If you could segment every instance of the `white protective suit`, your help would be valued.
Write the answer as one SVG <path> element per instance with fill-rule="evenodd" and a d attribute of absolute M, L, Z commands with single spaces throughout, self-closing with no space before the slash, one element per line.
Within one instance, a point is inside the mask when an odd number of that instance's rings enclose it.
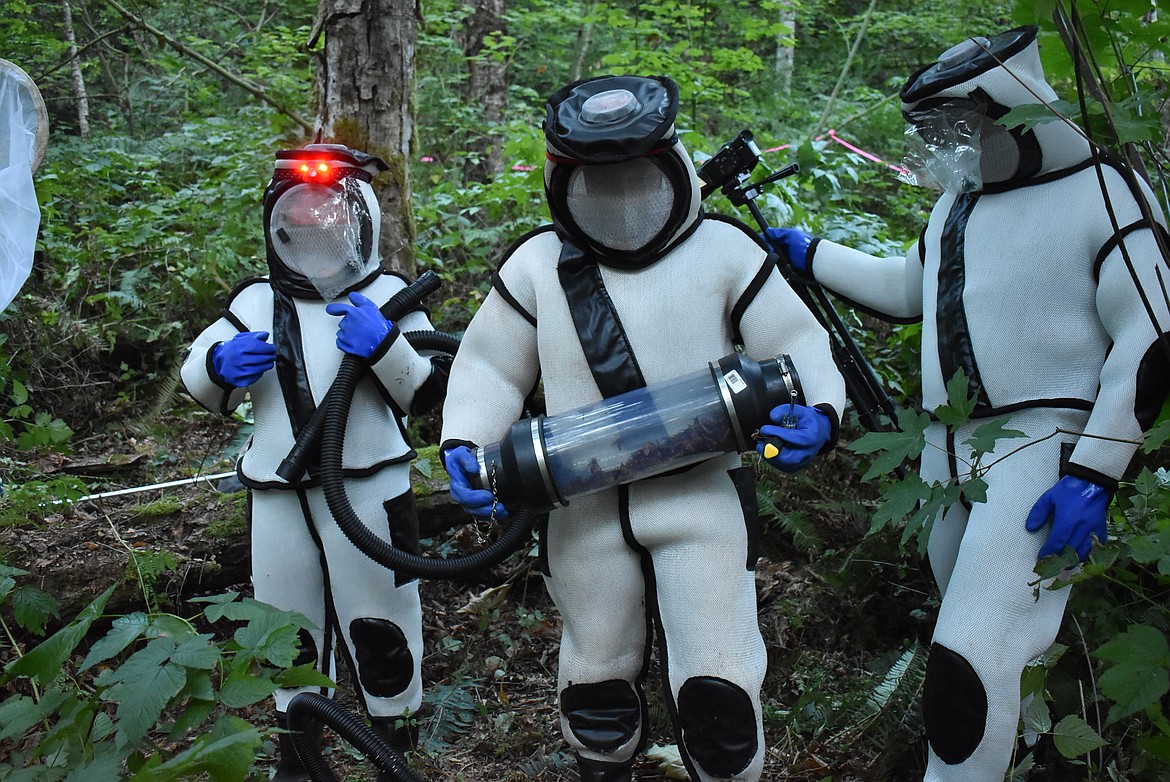
<path fill-rule="evenodd" d="M 336 650 L 346 656 L 362 706 L 372 717 L 390 722 L 421 705 L 421 612 L 417 580 L 392 573 L 356 549 L 333 520 L 313 469 L 292 485 L 275 472 L 294 444 L 295 437 L 331 385 L 345 354 L 335 345 L 340 318 L 325 311 L 329 303 L 313 285 L 344 285 L 345 280 L 309 278 L 288 268 L 268 217 L 292 184 L 278 154 L 278 173 L 266 194 L 265 221 L 270 277 L 248 281 L 237 288 L 219 319 L 197 336 L 182 367 L 182 380 L 193 397 L 213 412 L 229 414 L 249 395 L 253 405 L 254 433 L 237 465 L 239 479 L 248 487 L 253 579 L 256 599 L 306 615 L 318 628 L 302 641 L 302 663 L 311 662 L 333 677 Z M 417 309 L 401 319 L 369 361 L 370 370 L 356 388 L 346 430 L 343 463 L 348 498 L 364 523 L 386 541 L 411 552 L 418 552 L 418 520 L 409 481 L 410 460 L 416 455 L 407 438 L 404 418 L 441 402 L 447 367 L 419 354 L 401 334 L 432 329 L 424 312 Z M 237 388 L 219 378 L 212 362 L 215 347 L 242 332 L 268 332 L 277 349 L 276 365 L 247 388 Z M 365 179 L 357 187 L 373 220 L 364 224 L 365 267 L 348 271 L 350 284 L 334 294 L 333 302 L 356 290 L 380 307 L 407 284 L 399 276 L 383 271 L 377 257 L 377 201 Z M 330 145 L 314 145 L 305 149 L 377 172 L 369 158 Z M 282 713 L 298 690 L 278 690 L 276 709 Z"/>
<path fill-rule="evenodd" d="M 876 258 L 822 239 L 809 246 L 808 262 L 815 280 L 865 309 L 893 321 L 922 320 L 922 403 L 928 413 L 947 402 L 946 382 L 962 368 L 979 398 L 976 418 L 1010 416 L 1007 427 L 1025 432 L 1026 439 L 1001 439 L 985 465 L 1033 441 L 986 472 L 987 502 L 949 507 L 933 522 L 928 556 L 943 597 L 927 672 L 925 706 L 930 752 L 925 779 L 931 782 L 1001 782 L 1011 761 L 1020 710 L 1020 675 L 1026 664 L 1049 648 L 1060 626 L 1069 589 L 1034 591 L 1034 566 L 1045 535 L 1026 532 L 1025 520 L 1037 499 L 1064 475 L 1077 476 L 1114 490 L 1147 428 L 1159 412 L 1168 385 L 1167 356 L 1157 336 L 1170 327 L 1162 295 L 1151 296 L 1152 314 L 1142 304 L 1139 287 L 1159 291 L 1155 269 L 1167 271 L 1155 241 L 1164 219 L 1151 191 L 1137 176 L 1109 157 L 1095 158 L 1086 139 L 1061 120 L 1024 132 L 983 124 L 981 188 L 941 195 L 921 236 L 904 258 Z M 995 119 L 1009 108 L 1057 98 L 1043 77 L 1033 28 L 1019 28 L 989 39 L 962 44 L 913 76 L 901 94 L 910 120 L 944 101 L 981 106 L 980 113 Z M 980 420 L 954 431 L 932 423 L 920 467 L 928 483 L 962 476 L 972 453 L 964 443 Z M 1003 65 L 983 51 L 995 50 Z"/>
<path fill-rule="evenodd" d="M 46 107 L 36 85 L 24 71 L 9 61 L 0 59 L 0 311 L 4 310 L 20 291 L 31 270 L 40 222 L 40 212 L 34 185 L 33 176 L 43 157 L 49 131 Z"/>
<path fill-rule="evenodd" d="M 630 192 L 632 207 L 627 210 L 606 182 L 605 165 L 581 165 L 581 149 L 560 149 L 552 108 L 545 132 L 550 140 L 546 184 L 556 225 L 537 230 L 516 242 L 497 271 L 491 291 L 466 332 L 455 361 L 444 411 L 443 451 L 459 443 L 485 445 L 502 439 L 540 379 L 549 416 L 609 397 L 600 387 L 633 366 L 647 385 L 692 373 L 742 345 L 747 356 L 760 361 L 788 352 L 799 372 L 807 404 L 825 411 L 835 427 L 844 404 L 844 384 L 831 359 L 828 337 L 778 271 L 757 237 L 738 222 L 702 215 L 696 173 L 672 129 L 673 106 L 647 123 L 656 135 L 634 156 L 611 163 L 621 188 L 652 190 L 652 197 Z M 561 729 L 579 759 L 583 781 L 629 780 L 633 760 L 646 741 L 646 703 L 642 689 L 656 629 L 667 695 L 686 765 L 695 781 L 759 779 L 764 753 L 759 695 L 767 657 L 757 622 L 753 573 L 758 530 L 753 470 L 729 454 L 668 475 L 577 498 L 551 513 L 541 537 L 546 584 L 564 620 L 559 669 Z M 604 77 L 586 83 L 586 89 L 628 88 L 649 105 L 666 99 L 654 79 Z M 583 203 L 600 189 L 614 201 Z M 610 248 L 593 238 L 611 228 Z M 598 146 L 613 140 L 599 130 Z M 653 166 L 669 173 L 657 180 Z"/>

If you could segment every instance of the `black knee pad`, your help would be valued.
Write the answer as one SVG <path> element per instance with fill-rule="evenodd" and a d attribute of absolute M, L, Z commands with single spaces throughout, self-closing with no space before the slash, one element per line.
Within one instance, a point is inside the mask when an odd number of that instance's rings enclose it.
<path fill-rule="evenodd" d="M 300 627 L 297 634 L 298 640 L 300 647 L 296 656 L 293 662 L 293 666 L 304 666 L 311 665 L 315 667 L 319 659 L 319 655 L 316 642 L 309 630 Z"/>
<path fill-rule="evenodd" d="M 677 702 L 682 744 L 690 758 L 707 773 L 716 777 L 730 777 L 746 769 L 759 749 L 755 711 L 750 697 L 743 689 L 729 681 L 714 677 L 693 677 L 685 681 L 679 691 Z"/>
<path fill-rule="evenodd" d="M 931 647 L 924 686 L 923 705 L 925 728 L 930 747 L 939 758 L 949 765 L 959 764 L 971 756 L 982 740 L 985 731 L 988 709 L 986 690 L 973 666 L 961 655 L 935 642 Z"/>
<path fill-rule="evenodd" d="M 406 691 L 414 676 L 414 660 L 404 633 L 396 624 L 384 619 L 360 618 L 352 621 L 349 629 L 354 648 L 354 654 L 360 686 L 373 697 L 392 697 Z"/>
<path fill-rule="evenodd" d="M 584 684 L 572 684 L 560 693 L 560 707 L 574 736 L 588 749 L 600 752 L 613 751 L 626 744 L 637 735 L 641 727 L 643 707 L 640 695 L 631 684 L 623 680 L 609 680 L 601 682 Z"/>

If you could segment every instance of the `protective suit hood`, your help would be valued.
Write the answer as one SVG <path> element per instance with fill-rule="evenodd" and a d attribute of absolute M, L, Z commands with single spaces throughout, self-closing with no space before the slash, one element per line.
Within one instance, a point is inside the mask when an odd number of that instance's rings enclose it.
<path fill-rule="evenodd" d="M 38 88 L 33 81 L 21 68 L 6 60 L 0 59 L 0 310 L 6 308 L 22 287 L 31 270 L 40 220 L 40 211 L 32 177 L 44 155 L 49 129 L 46 107 Z"/>
<path fill-rule="evenodd" d="M 658 260 L 688 235 L 701 220 L 700 184 L 692 162 L 674 130 L 678 104 L 678 86 L 667 77 L 603 76 L 567 85 L 549 98 L 544 129 L 546 140 L 545 189 L 553 221 L 560 237 L 594 256 L 599 263 L 624 268 L 642 268 Z"/>
<path fill-rule="evenodd" d="M 975 140 L 982 181 L 989 184 L 1020 181 L 1078 164 L 1090 157 L 1090 145 L 1078 132 L 1060 120 L 1043 123 L 1026 132 L 1018 127 L 1008 130 L 993 123 L 1017 105 L 1050 103 L 1059 97 L 1045 79 L 1040 62 L 1036 26 L 1022 26 L 988 37 L 973 37 L 944 52 L 937 61 L 914 72 L 900 92 L 904 117 L 923 135 L 952 134 L 958 125 L 960 134 L 969 132 Z"/>
<path fill-rule="evenodd" d="M 331 300 L 363 284 L 382 270 L 378 247 L 380 228 L 380 207 L 370 183 L 376 174 L 388 168 L 381 159 L 338 144 L 311 144 L 300 149 L 276 151 L 275 171 L 263 197 L 264 233 L 271 284 L 292 297 Z"/>

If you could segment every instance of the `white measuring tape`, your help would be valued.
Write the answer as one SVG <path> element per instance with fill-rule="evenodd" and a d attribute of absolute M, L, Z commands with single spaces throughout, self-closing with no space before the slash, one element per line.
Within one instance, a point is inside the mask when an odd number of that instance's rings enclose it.
<path fill-rule="evenodd" d="M 234 471 L 209 475 L 197 476 L 192 478 L 176 480 L 139 487 L 103 492 L 84 496 L 72 501 L 74 503 L 123 496 L 153 490 L 193 484 L 205 481 L 209 483 L 237 475 Z"/>

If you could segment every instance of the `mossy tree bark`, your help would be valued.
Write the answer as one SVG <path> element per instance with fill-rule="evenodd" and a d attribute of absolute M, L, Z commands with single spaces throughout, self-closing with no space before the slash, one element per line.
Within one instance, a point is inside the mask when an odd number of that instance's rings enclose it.
<path fill-rule="evenodd" d="M 316 79 L 317 125 L 322 141 L 341 143 L 381 157 L 391 168 L 374 181 L 382 211 L 380 251 L 387 267 L 413 277 L 416 268 L 413 247 L 415 236 L 410 199 L 411 162 L 415 145 L 414 123 L 415 47 L 420 9 L 417 0 L 320 0 L 318 23 L 311 46 L 323 32 L 325 45 L 319 49 Z"/>

